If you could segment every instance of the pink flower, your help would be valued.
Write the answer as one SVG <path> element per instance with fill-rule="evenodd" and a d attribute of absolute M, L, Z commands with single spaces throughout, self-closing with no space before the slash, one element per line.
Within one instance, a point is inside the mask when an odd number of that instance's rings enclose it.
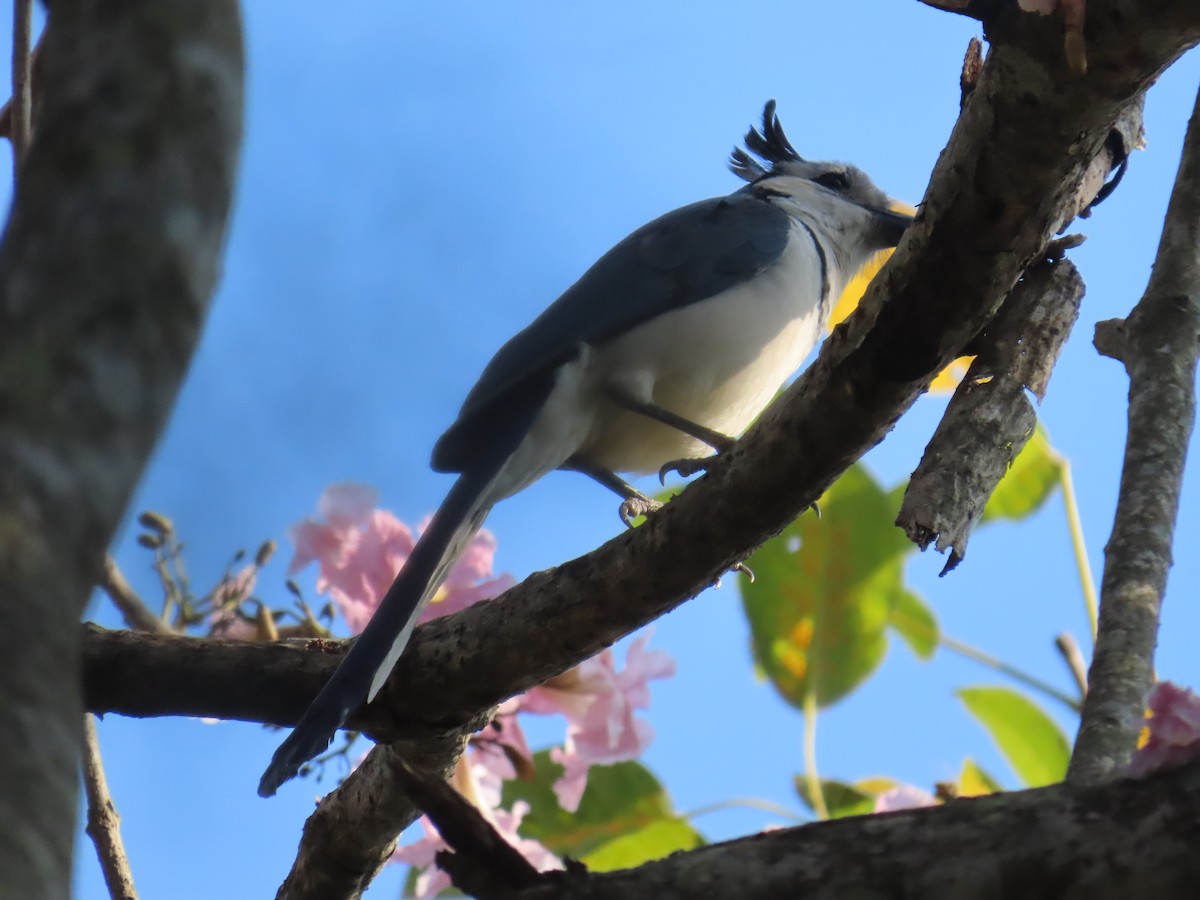
<path fill-rule="evenodd" d="M 1135 752 L 1124 773 L 1132 777 L 1144 777 L 1152 773 L 1178 767 L 1200 755 L 1200 698 L 1190 690 L 1178 686 L 1168 681 L 1160 681 L 1152 689 L 1147 703 L 1149 715 L 1146 724 L 1149 739 Z"/>
<path fill-rule="evenodd" d="M 362 485 L 340 484 L 328 487 L 318 503 L 318 513 L 325 521 L 307 519 L 288 531 L 296 549 L 288 570 L 291 575 L 315 560 L 321 566 L 316 590 L 331 595 L 354 635 L 361 632 L 416 544 L 411 529 L 388 511 L 376 508 L 377 496 L 374 490 Z M 421 617 L 419 623 L 457 611 L 483 599 L 494 597 L 516 583 L 509 575 L 492 578 L 495 538 L 482 530 L 474 537 Z"/>
<path fill-rule="evenodd" d="M 469 749 L 472 761 L 486 768 L 502 780 L 509 780 L 519 777 L 518 762 L 527 773 L 533 771 L 533 756 L 516 714 L 521 708 L 521 697 L 513 697 L 501 705 L 491 723 L 480 732 L 471 738 Z"/>
<path fill-rule="evenodd" d="M 664 651 L 645 651 L 650 634 L 645 634 L 629 646 L 624 671 L 616 672 L 613 651 L 608 649 L 572 670 L 530 691 L 521 698 L 521 710 L 543 714 L 562 713 L 569 721 L 564 747 L 552 749 L 551 758 L 564 767 L 564 774 L 553 786 L 563 809 L 575 811 L 586 787 L 588 767 L 593 764 L 610 764 L 639 756 L 653 739 L 653 730 L 649 723 L 634 716 L 634 710 L 649 707 L 650 697 L 647 683 L 650 679 L 672 676 L 675 670 L 674 660 Z"/>
<path fill-rule="evenodd" d="M 488 767 L 468 757 L 461 757 L 452 779 L 454 786 L 475 805 L 494 829 L 539 871 L 563 868 L 561 861 L 539 842 L 519 836 L 518 829 L 529 808 L 525 801 L 516 801 L 511 811 L 500 808 L 501 778 Z M 450 877 L 436 867 L 436 853 L 449 848 L 426 816 L 419 820 L 425 835 L 414 844 L 398 847 L 391 859 L 424 869 L 415 884 L 417 900 L 428 900 L 450 885 Z"/>
<path fill-rule="evenodd" d="M 911 785 L 899 785 L 878 795 L 875 799 L 874 813 L 891 812 L 902 810 L 933 806 L 937 804 L 936 798 L 929 792 Z"/>

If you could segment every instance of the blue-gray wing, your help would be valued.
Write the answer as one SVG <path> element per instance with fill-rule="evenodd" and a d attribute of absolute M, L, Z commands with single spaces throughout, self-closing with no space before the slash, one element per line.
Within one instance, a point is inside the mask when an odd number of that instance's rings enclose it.
<path fill-rule="evenodd" d="M 468 395 L 458 417 L 434 447 L 432 465 L 436 471 L 462 471 L 468 467 L 506 407 L 528 391 L 544 391 L 558 367 L 576 356 L 582 344 L 596 346 L 664 313 L 712 297 L 767 269 L 779 259 L 787 243 L 790 221 L 786 213 L 745 189 L 729 196 L 702 201 L 668 213 L 633 232 L 604 255 L 534 321 L 500 348 Z"/>

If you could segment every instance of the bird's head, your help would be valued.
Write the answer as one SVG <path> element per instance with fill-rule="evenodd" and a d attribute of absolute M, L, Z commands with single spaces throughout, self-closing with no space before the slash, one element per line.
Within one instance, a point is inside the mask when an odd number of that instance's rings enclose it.
<path fill-rule="evenodd" d="M 783 131 L 773 99 L 764 106 L 761 130 L 752 126 L 745 136 L 745 147 L 736 147 L 732 152 L 729 165 L 734 173 L 752 185 L 758 193 L 812 225 L 837 234 L 853 230 L 863 243 L 865 250 L 874 251 L 895 246 L 913 217 L 896 209 L 897 204 L 875 185 L 862 169 L 842 162 L 809 161 L 800 156 Z"/>

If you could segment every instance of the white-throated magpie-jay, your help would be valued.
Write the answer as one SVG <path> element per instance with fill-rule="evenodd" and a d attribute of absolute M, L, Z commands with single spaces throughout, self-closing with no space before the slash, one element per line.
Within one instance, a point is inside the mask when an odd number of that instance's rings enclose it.
<path fill-rule="evenodd" d="M 324 748 L 355 708 L 376 695 L 408 641 L 418 615 L 493 505 L 553 470 L 563 468 L 586 472 L 624 497 L 623 519 L 657 507 L 615 473 L 654 473 L 678 460 L 699 458 L 727 448 L 769 402 L 818 341 L 832 306 L 851 277 L 878 251 L 895 245 L 911 217 L 891 211 L 888 197 L 861 171 L 846 164 L 804 161 L 788 142 L 770 100 L 765 106 L 761 131 L 752 128 L 732 155 L 731 169 L 750 184 L 729 195 L 688 205 L 650 222 L 619 242 L 532 323 L 501 347 L 468 395 L 458 417 L 434 447 L 433 469 L 461 473 L 370 621 L 270 763 L 258 791 L 267 797 Z"/>

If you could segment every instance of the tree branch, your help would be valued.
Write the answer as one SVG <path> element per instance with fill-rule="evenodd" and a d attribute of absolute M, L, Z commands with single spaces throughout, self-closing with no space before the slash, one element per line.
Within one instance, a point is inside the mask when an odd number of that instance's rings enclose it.
<path fill-rule="evenodd" d="M 32 129 L 31 47 L 32 35 L 32 0 L 14 0 L 13 9 L 12 88 L 12 98 L 10 108 L 10 137 L 13 149 L 15 174 L 30 144 Z"/>
<path fill-rule="evenodd" d="M 93 841 L 109 894 L 113 900 L 137 900 L 137 893 L 120 832 L 120 818 L 109 792 L 100 754 L 95 718 L 91 713 L 84 713 L 83 781 L 87 800 L 87 822 L 85 831 Z"/>
<path fill-rule="evenodd" d="M 922 550 L 936 542 L 937 551 L 951 550 L 942 574 L 954 569 L 965 556 L 968 541 L 997 485 L 1034 430 L 1038 418 L 1026 390 L 1043 399 L 1052 369 L 1076 320 L 1085 286 L 1075 266 L 1066 260 L 1042 262 L 1028 270 L 977 342 L 978 354 L 956 390 L 905 491 L 897 523 Z"/>
<path fill-rule="evenodd" d="M 171 633 L 171 629 L 157 616 L 150 611 L 125 578 L 112 555 L 106 553 L 98 583 L 119 611 L 129 629 L 165 634 Z"/>
<path fill-rule="evenodd" d="M 1188 129 L 1156 259 L 1147 290 L 1124 324 L 1120 354 L 1130 378 L 1127 440 L 1114 526 L 1106 551 L 1097 641 L 1089 676 L 1089 689 L 1068 774 L 1070 780 L 1087 783 L 1109 778 L 1128 761 L 1143 723 L 1145 699 L 1154 681 L 1153 664 L 1161 603 L 1166 586 L 1185 459 L 1195 413 L 1195 373 L 1200 341 L 1200 94 Z"/>
<path fill-rule="evenodd" d="M 25 158 L 0 253 L 0 617 L 5 629 L 5 652 L 0 655 L 0 759 L 0 897 L 64 897 L 69 894 L 82 722 L 79 621 L 110 540 L 173 401 L 216 279 L 240 136 L 242 58 L 236 5 L 230 0 L 199 4 L 178 0 L 80 1 L 54 5 L 40 64 L 44 82 L 35 135 Z"/>
<path fill-rule="evenodd" d="M 843 900 L 848 897 L 908 897 L 928 900 L 1027 900 L 1032 897 L 1107 900 L 1152 897 L 1156 900 L 1192 900 L 1200 873 L 1200 856 L 1194 852 L 1200 837 L 1200 766 L 1195 765 L 1143 781 L 1126 780 L 1102 786 L 1067 785 L 953 801 L 939 807 L 848 818 L 768 832 L 671 856 L 634 869 L 602 873 L 543 873 L 538 886 L 504 895 L 510 900 L 602 900 L 652 896 L 658 900 L 773 900 L 780 897 L 802 897 L 806 900 Z"/>

